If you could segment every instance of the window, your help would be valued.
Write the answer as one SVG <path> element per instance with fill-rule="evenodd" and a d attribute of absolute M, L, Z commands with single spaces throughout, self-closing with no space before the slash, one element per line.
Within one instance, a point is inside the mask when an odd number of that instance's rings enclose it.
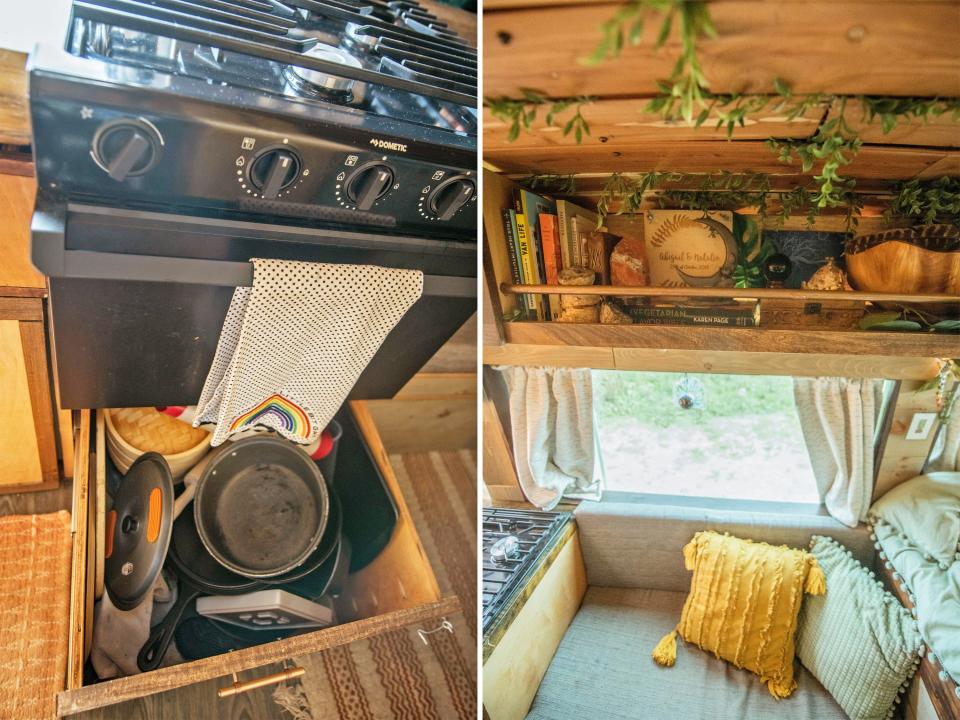
<path fill-rule="evenodd" d="M 602 455 L 606 472 L 606 490 L 707 497 L 810 503 L 820 502 L 794 403 L 791 377 L 718 375 L 613 371 L 594 371 L 595 402 Z"/>

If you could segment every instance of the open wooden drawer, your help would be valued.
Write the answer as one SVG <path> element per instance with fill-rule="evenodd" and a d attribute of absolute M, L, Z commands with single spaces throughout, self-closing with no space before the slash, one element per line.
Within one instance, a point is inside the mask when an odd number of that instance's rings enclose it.
<path fill-rule="evenodd" d="M 57 714 L 62 717 L 207 681 L 220 680 L 209 688 L 209 709 L 215 713 L 218 701 L 216 687 L 233 687 L 240 672 L 250 689 L 286 679 L 282 665 L 290 666 L 286 661 L 407 627 L 434 629 L 443 617 L 458 613 L 460 607 L 458 598 L 442 596 L 383 446 L 364 401 L 350 403 L 354 418 L 396 503 L 398 519 L 388 545 L 368 566 L 350 576 L 348 587 L 336 606 L 341 625 L 225 654 L 100 683 L 84 685 L 83 670 L 92 639 L 92 623 L 95 588 L 102 585 L 102 578 L 95 576 L 97 514 L 103 507 L 103 480 L 106 470 L 102 413 L 82 410 L 77 433 L 73 515 L 75 529 L 72 573 L 67 688 L 57 699 Z"/>

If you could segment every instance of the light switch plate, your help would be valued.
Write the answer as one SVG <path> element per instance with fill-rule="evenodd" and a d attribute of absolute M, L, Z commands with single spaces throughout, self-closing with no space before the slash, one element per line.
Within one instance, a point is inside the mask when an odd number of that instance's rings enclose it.
<path fill-rule="evenodd" d="M 924 440 L 928 438 L 936 420 L 936 413 L 930 412 L 919 412 L 913 414 L 911 422 L 906 434 L 906 440 Z"/>

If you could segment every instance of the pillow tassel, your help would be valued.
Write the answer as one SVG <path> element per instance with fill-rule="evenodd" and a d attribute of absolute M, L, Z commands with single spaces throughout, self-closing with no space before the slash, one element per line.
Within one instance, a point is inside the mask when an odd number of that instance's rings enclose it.
<path fill-rule="evenodd" d="M 797 684 L 795 680 L 784 681 L 785 680 L 775 680 L 771 679 L 766 682 L 769 691 L 777 700 L 789 697 L 797 687 Z"/>
<path fill-rule="evenodd" d="M 826 591 L 826 580 L 824 572 L 819 566 L 815 558 L 811 558 L 811 564 L 805 582 L 805 593 L 813 595 L 823 595 Z"/>
<path fill-rule="evenodd" d="M 652 656 L 655 662 L 662 666 L 668 667 L 672 667 L 675 663 L 677 648 L 676 638 L 678 633 L 676 628 L 663 637 L 656 646 L 653 651 Z"/>

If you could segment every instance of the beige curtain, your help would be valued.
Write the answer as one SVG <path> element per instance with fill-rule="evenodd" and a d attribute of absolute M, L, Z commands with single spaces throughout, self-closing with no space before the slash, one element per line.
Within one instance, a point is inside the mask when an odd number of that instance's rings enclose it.
<path fill-rule="evenodd" d="M 602 492 L 603 472 L 593 408 L 593 391 L 591 371 L 587 369 L 537 368 L 503 366 L 495 368 L 503 375 L 509 391 L 511 427 L 515 461 L 521 488 L 528 499 L 542 509 L 551 509 L 564 497 L 599 500 Z"/>
<path fill-rule="evenodd" d="M 832 516 L 852 528 L 865 519 L 871 500 L 874 482 L 874 436 L 882 399 L 883 380 L 834 378 L 794 378 L 794 394 L 798 413 L 821 501 Z"/>
<path fill-rule="evenodd" d="M 923 472 L 946 471 L 960 471 L 960 401 L 956 401 L 946 424 L 940 430 L 928 461 Z"/>

